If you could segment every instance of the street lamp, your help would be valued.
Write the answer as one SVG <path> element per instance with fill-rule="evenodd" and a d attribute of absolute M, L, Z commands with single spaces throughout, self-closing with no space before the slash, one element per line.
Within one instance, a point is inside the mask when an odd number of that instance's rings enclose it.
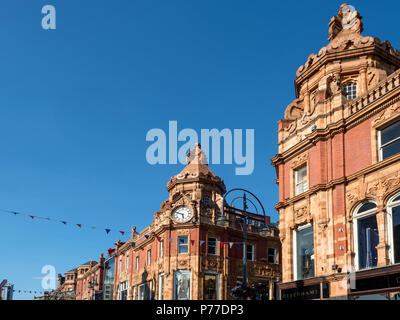
<path fill-rule="evenodd" d="M 94 278 L 91 279 L 93 280 L 89 280 L 88 284 L 88 288 L 89 290 L 93 290 L 94 292 L 94 298 L 95 296 L 95 286 L 98 286 L 98 283 L 96 279 Z M 93 294 L 92 297 L 93 301 L 94 300 L 93 298 Z"/>
<path fill-rule="evenodd" d="M 234 188 L 225 193 L 222 204 L 222 215 L 216 219 L 216 223 L 218 226 L 225 227 L 229 227 L 229 221 L 225 213 L 225 208 L 229 209 L 230 213 L 241 217 L 241 221 L 243 222 L 243 279 L 242 288 L 247 287 L 247 226 L 249 218 L 248 211 L 248 202 L 252 204 L 256 211 L 258 215 L 258 211 L 257 207 L 252 200 L 247 197 L 247 194 L 250 194 L 258 203 L 261 208 L 264 217 L 264 221 L 263 226 L 260 232 L 261 236 L 268 236 L 270 233 L 270 229 L 266 223 L 266 219 L 265 210 L 260 200 L 251 192 L 245 189 L 239 188 Z M 232 200 L 231 205 L 225 203 L 226 198 L 230 193 L 236 191 L 243 192 L 243 195 L 236 197 Z M 240 209 L 233 206 L 233 202 L 238 199 L 243 199 L 243 209 Z M 261 221 L 256 219 L 250 217 L 250 221 L 251 220 Z"/>

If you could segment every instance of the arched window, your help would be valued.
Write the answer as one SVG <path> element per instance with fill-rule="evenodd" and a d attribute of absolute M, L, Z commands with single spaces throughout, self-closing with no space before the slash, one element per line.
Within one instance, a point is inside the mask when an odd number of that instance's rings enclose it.
<path fill-rule="evenodd" d="M 388 202 L 387 209 L 389 243 L 390 245 L 390 256 L 392 263 L 400 263 L 400 192 L 391 198 Z"/>
<path fill-rule="evenodd" d="M 360 204 L 356 209 L 354 215 L 354 233 L 356 257 L 356 266 L 358 270 L 375 267 L 377 266 L 378 258 L 376 246 L 379 244 L 379 238 L 376 215 L 376 204 L 371 201 Z"/>
<path fill-rule="evenodd" d="M 343 89 L 346 93 L 347 98 L 348 100 L 355 99 L 357 96 L 357 84 L 355 83 L 350 83 L 346 85 L 345 85 Z"/>

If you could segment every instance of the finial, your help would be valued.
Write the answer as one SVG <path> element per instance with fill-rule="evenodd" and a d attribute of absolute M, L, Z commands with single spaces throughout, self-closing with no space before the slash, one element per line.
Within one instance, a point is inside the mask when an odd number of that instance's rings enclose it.
<path fill-rule="evenodd" d="M 328 40 L 331 41 L 343 30 L 349 30 L 356 33 L 361 34 L 363 30 L 362 16 L 359 13 L 354 6 L 345 3 L 340 6 L 338 11 L 337 16 L 332 17 L 329 23 L 329 36 Z"/>

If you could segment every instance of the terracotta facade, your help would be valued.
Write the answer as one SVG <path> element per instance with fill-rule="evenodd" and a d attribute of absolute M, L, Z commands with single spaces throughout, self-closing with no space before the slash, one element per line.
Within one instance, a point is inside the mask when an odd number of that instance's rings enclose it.
<path fill-rule="evenodd" d="M 220 178 L 215 175 L 202 160 L 203 155 L 199 145 L 194 148 L 191 152 L 193 157 L 188 159 L 188 164 L 181 173 L 171 178 L 167 186 L 169 198 L 161 204 L 160 209 L 153 217 L 153 223 L 139 234 L 133 227 L 131 239 L 125 244 L 116 243 L 115 260 L 114 299 L 195 299 L 232 299 L 229 293 L 241 278 L 243 270 L 242 257 L 243 249 L 237 244 L 242 241 L 243 233 L 234 216 L 227 213 L 229 226 L 218 226 L 216 221 L 220 214 L 225 186 Z M 260 235 L 259 227 L 248 225 L 248 243 L 254 246 L 254 261 L 248 261 L 248 281 L 250 285 L 264 286 L 269 298 L 273 298 L 274 284 L 280 279 L 280 245 L 277 228 L 272 227 L 268 235 Z M 175 213 L 180 208 L 189 209 L 191 215 L 181 222 Z M 277 260 L 273 263 L 268 263 L 268 247 L 276 250 Z M 181 283 L 187 290 L 181 291 Z M 267 216 L 267 224 L 271 223 Z"/>
<path fill-rule="evenodd" d="M 388 41 L 381 42 L 378 38 L 361 35 L 363 24 L 359 13 L 343 5 L 329 23 L 329 44 L 321 49 L 318 54 L 311 54 L 304 65 L 297 70 L 295 82 L 296 98 L 285 110 L 284 118 L 278 122 L 278 154 L 271 160 L 276 169 L 279 188 L 279 201 L 276 205 L 280 218 L 280 236 L 282 243 L 282 281 L 280 288 L 286 299 L 304 297 L 307 286 L 320 285 L 319 298 L 352 297 L 357 290 L 351 288 L 349 277 L 350 273 L 361 279 L 366 272 L 359 267 L 357 231 L 357 210 L 367 201 L 377 207 L 370 212 L 376 213 L 378 243 L 376 267 L 368 268 L 382 274 L 380 267 L 391 266 L 395 267 L 392 252 L 395 246 L 390 234 L 391 226 L 388 220 L 388 201 L 395 195 L 400 193 L 400 153 L 386 157 L 380 156 L 380 137 L 382 130 L 400 120 L 400 52 L 392 48 Z M 313 232 L 313 252 L 305 258 L 308 267 L 313 264 L 313 275 L 306 279 L 298 279 L 299 231 L 308 225 Z M 299 175 L 301 168 L 306 168 L 306 176 Z M 369 270 L 370 277 L 374 273 Z"/>

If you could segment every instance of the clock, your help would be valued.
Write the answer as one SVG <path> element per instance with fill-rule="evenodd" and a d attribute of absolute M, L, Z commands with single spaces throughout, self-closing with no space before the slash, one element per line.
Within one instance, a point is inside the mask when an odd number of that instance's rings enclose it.
<path fill-rule="evenodd" d="M 189 220 L 192 216 L 192 212 L 189 208 L 185 207 L 178 207 L 173 213 L 173 218 L 178 222 L 183 222 Z"/>

